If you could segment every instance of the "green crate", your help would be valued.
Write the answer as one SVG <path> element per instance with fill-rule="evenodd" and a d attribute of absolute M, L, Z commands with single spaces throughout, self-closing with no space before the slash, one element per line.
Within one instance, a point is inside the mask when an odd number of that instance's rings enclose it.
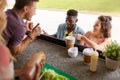
<path fill-rule="evenodd" d="M 42 70 L 46 69 L 50 69 L 55 71 L 57 74 L 62 75 L 70 79 L 71 80 L 81 80 L 77 78 L 67 73 L 66 73 L 59 69 L 47 63 L 45 63 L 42 69 Z"/>

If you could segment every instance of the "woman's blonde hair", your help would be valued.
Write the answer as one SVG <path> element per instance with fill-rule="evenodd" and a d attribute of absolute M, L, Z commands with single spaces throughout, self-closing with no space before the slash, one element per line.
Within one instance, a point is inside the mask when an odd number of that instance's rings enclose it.
<path fill-rule="evenodd" d="M 2 11 L 3 12 L 7 4 L 7 1 L 5 0 L 0 0 L 0 11 Z"/>
<path fill-rule="evenodd" d="M 4 43 L 2 42 L 4 42 L 2 35 L 4 28 L 5 30 L 6 24 L 6 16 L 4 12 L 5 6 L 7 5 L 7 1 L 5 0 L 0 0 L 0 42 Z"/>
<path fill-rule="evenodd" d="M 0 42 L 3 43 L 4 43 L 4 38 L 3 40 L 2 34 L 4 30 L 6 27 L 6 21 L 7 23 L 6 19 L 6 15 L 2 12 L 0 12 Z"/>
<path fill-rule="evenodd" d="M 4 30 L 5 30 L 7 21 L 6 18 L 6 14 L 5 16 L 4 10 L 7 4 L 7 1 L 5 0 L 0 0 L 0 44 L 4 44 L 5 42 L 2 35 Z M 11 59 L 15 60 L 15 59 L 11 54 L 9 50 L 8 51 L 9 55 Z"/>

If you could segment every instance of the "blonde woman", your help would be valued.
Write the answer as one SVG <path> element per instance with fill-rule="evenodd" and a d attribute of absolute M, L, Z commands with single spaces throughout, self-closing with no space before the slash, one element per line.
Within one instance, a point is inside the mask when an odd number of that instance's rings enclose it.
<path fill-rule="evenodd" d="M 4 45 L 5 43 L 5 42 L 2 36 L 3 31 L 6 27 L 6 16 L 4 12 L 5 7 L 7 3 L 6 0 L 0 0 L 0 80 L 12 80 L 14 76 L 14 73 L 12 60 L 13 58 L 10 53 L 8 48 Z"/>
<path fill-rule="evenodd" d="M 77 39 L 81 39 L 81 40 L 80 44 L 85 46 L 90 47 L 103 51 L 105 51 L 105 46 L 110 43 L 111 43 L 111 28 L 112 28 L 111 24 L 111 20 L 112 20 L 111 16 L 106 16 L 102 15 L 100 16 L 99 16 L 93 27 L 93 31 L 89 31 L 84 35 L 76 34 Z"/>
<path fill-rule="evenodd" d="M 0 80 L 13 80 L 14 76 L 14 72 L 13 61 L 14 58 L 12 56 L 9 50 L 5 45 L 5 42 L 2 36 L 3 31 L 6 27 L 6 16 L 3 11 L 5 9 L 1 9 L 2 8 L 6 7 L 4 6 L 5 5 L 6 0 L 2 0 L 0 3 L 1 6 L 0 10 Z M 2 2 L 3 3 L 5 4 L 3 6 Z"/>

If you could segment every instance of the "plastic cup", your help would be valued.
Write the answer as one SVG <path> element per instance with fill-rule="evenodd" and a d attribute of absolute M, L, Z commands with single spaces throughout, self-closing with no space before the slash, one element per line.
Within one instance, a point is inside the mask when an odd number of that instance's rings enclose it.
<path fill-rule="evenodd" d="M 78 47 L 72 47 L 68 49 L 68 55 L 73 58 L 74 56 L 75 58 L 78 54 Z"/>
<path fill-rule="evenodd" d="M 65 39 L 66 45 L 67 50 L 68 49 L 72 47 L 74 47 L 75 41 L 75 37 L 71 36 L 67 36 Z"/>
<path fill-rule="evenodd" d="M 91 56 L 93 53 L 93 49 L 91 48 L 85 48 L 83 51 L 83 60 L 85 64 L 89 65 L 91 61 Z"/>

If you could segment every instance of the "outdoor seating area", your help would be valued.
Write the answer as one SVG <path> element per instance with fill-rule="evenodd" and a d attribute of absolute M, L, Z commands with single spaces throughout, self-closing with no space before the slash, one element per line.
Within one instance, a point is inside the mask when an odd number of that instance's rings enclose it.
<path fill-rule="evenodd" d="M 93 0 L 91 4 L 91 0 L 47 0 L 49 1 L 43 0 L 1 0 L 0 3 L 0 61 L 0 80 L 120 80 L 120 40 L 119 36 L 120 32 L 118 27 L 120 26 L 120 10 L 119 6 L 120 1 L 118 0 L 113 2 L 112 0 Z"/>

